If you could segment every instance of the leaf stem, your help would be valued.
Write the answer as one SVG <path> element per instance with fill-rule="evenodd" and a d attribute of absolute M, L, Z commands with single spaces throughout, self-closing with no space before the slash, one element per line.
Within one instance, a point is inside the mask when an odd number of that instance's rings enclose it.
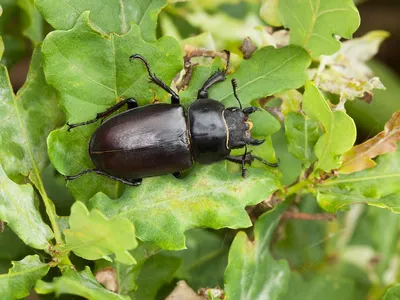
<path fill-rule="evenodd" d="M 46 212 L 49 218 L 53 231 L 56 242 L 56 244 L 63 244 L 64 242 L 63 243 L 61 232 L 57 222 L 57 217 L 54 204 L 53 203 L 49 198 L 45 190 L 43 182 L 38 171 L 35 167 L 34 169 L 35 173 L 34 178 L 34 182 L 43 200 L 45 207 Z"/>
<path fill-rule="evenodd" d="M 284 198 L 286 198 L 290 196 L 291 195 L 296 194 L 311 183 L 311 179 L 309 178 L 308 178 L 303 181 L 300 181 L 293 185 L 288 188 L 284 194 Z"/>

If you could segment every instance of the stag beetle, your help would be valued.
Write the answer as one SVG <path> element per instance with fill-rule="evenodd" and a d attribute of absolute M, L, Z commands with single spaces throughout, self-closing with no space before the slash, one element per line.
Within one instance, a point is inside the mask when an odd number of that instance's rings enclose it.
<path fill-rule="evenodd" d="M 130 61 L 141 60 L 147 70 L 151 82 L 159 86 L 171 95 L 171 104 L 154 104 L 138 107 L 137 101 L 133 98 L 125 99 L 103 112 L 97 114 L 96 118 L 85 122 L 73 124 L 67 123 L 69 131 L 73 128 L 102 120 L 127 104 L 127 110 L 110 118 L 100 125 L 92 136 L 89 145 L 89 154 L 96 168 L 86 170 L 72 176 L 65 176 L 67 180 L 71 180 L 91 172 L 103 175 L 128 185 L 139 186 L 144 178 L 172 173 L 175 177 L 179 178 L 182 170 L 190 168 L 195 161 L 201 164 L 210 164 L 224 159 L 241 165 L 243 179 L 247 174 L 245 164 L 250 163 L 255 159 L 271 167 L 278 167 L 277 163 L 269 163 L 261 158 L 247 151 L 247 145 L 261 145 L 265 140 L 258 140 L 251 137 L 250 132 L 252 125 L 248 120 L 248 116 L 260 109 L 256 107 L 248 107 L 243 109 L 236 90 L 237 86 L 235 79 L 231 79 L 234 95 L 240 106 L 226 108 L 221 102 L 208 98 L 208 91 L 214 84 L 225 80 L 226 73 L 229 67 L 230 55 L 229 51 L 224 50 L 227 56 L 227 63 L 224 71 L 218 70 L 206 81 L 198 92 L 197 99 L 191 104 L 186 112 L 180 104 L 180 98 L 169 86 L 164 83 L 152 72 L 148 63 L 142 55 L 135 54 L 130 57 Z M 230 156 L 231 149 L 236 149 L 245 147 L 244 155 Z"/>

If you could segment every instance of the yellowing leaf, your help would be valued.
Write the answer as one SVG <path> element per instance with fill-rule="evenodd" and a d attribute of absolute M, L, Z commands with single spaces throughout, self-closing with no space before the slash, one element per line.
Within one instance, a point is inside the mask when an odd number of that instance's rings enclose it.
<path fill-rule="evenodd" d="M 135 238 L 135 230 L 134 226 L 128 219 L 121 217 L 117 217 L 109 219 L 97 210 L 93 210 L 89 213 L 85 205 L 81 202 L 77 201 L 71 208 L 71 215 L 69 219 L 70 228 L 64 231 L 67 245 L 60 248 L 63 250 L 71 250 L 77 255 L 90 260 L 94 260 L 102 258 L 112 260 L 107 256 L 112 253 L 115 253 L 117 261 L 127 264 L 132 264 L 136 262 L 127 250 L 133 249 L 137 246 L 137 242 Z"/>
<path fill-rule="evenodd" d="M 385 129 L 374 137 L 361 144 L 354 147 L 343 155 L 343 162 L 342 166 L 339 170 L 340 173 L 348 174 L 365 169 L 374 167 L 377 164 L 371 159 L 377 156 L 389 152 L 393 152 L 397 150 L 397 142 L 400 141 L 400 111 L 397 111 L 385 125 Z"/>
<path fill-rule="evenodd" d="M 381 155 L 377 158 L 377 165 L 373 168 L 367 169 L 350 174 L 341 174 L 334 178 L 327 180 L 320 184 L 315 185 L 318 192 L 317 197 L 319 205 L 327 211 L 334 212 L 349 204 L 358 203 L 364 203 L 378 207 L 391 209 L 393 212 L 400 213 L 400 187 L 399 183 L 400 173 L 400 152 L 399 148 L 396 152 L 388 153 Z"/>
<path fill-rule="evenodd" d="M 319 88 L 325 91 L 339 95 L 342 100 L 352 100 L 356 98 L 362 98 L 367 94 L 371 94 L 373 89 L 385 89 L 379 78 L 373 76 L 372 72 L 366 63 L 369 60 L 377 53 L 380 45 L 390 35 L 384 31 L 372 31 L 362 37 L 347 41 L 343 43 L 340 51 L 331 56 L 322 56 L 320 64 L 314 76 L 314 80 Z"/>
<path fill-rule="evenodd" d="M 279 0 L 263 0 L 262 3 L 260 10 L 260 17 L 270 25 L 273 26 L 278 27 L 282 26 L 282 22 L 279 15 Z"/>
<path fill-rule="evenodd" d="M 300 112 L 301 108 L 301 103 L 303 99 L 303 95 L 298 91 L 294 89 L 293 90 L 289 90 L 279 94 L 276 94 L 275 97 L 281 100 L 282 100 L 281 109 L 282 115 L 286 116 L 291 112 Z"/>
<path fill-rule="evenodd" d="M 356 137 L 356 128 L 353 120 L 347 114 L 342 111 L 332 111 L 323 96 L 313 82 L 306 83 L 303 104 L 303 110 L 312 120 L 321 122 L 324 128 L 325 132 L 319 139 L 315 146 L 315 153 L 318 160 L 315 165 L 315 170 L 320 169 L 326 172 L 339 168 L 341 165 L 341 161 L 340 156 L 351 148 L 354 144 Z"/>

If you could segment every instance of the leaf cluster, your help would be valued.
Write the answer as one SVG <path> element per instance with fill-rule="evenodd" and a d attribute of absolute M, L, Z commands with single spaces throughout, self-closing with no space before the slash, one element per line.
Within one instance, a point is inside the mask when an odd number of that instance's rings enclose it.
<path fill-rule="evenodd" d="M 388 34 L 379 30 L 349 41 L 361 22 L 354 1 L 237 0 L 199 1 L 136 0 L 116 1 L 11 0 L 0 2 L 4 14 L 0 18 L 1 49 L 0 82 L 0 245 L 0 299 L 22 299 L 34 291 L 40 299 L 67 294 L 92 299 L 155 299 L 180 297 L 198 299 L 321 299 L 397 299 L 400 294 L 397 245 L 400 221 L 400 188 L 399 111 L 391 110 L 392 116 L 376 135 L 356 145 L 357 132 L 363 128 L 346 109 L 350 103 L 373 100 L 374 90 L 386 88 L 368 64 Z M 248 168 L 248 176 L 244 181 L 238 165 L 224 161 L 205 166 L 195 164 L 180 181 L 169 175 L 144 179 L 141 187 L 131 187 L 97 174 L 88 174 L 65 184 L 62 175 L 71 175 L 94 167 L 86 148 L 98 122 L 69 131 L 67 124 L 87 121 L 126 98 L 135 97 L 140 105 L 170 102 L 169 95 L 148 80 L 148 74 L 142 63 L 128 61 L 131 54 L 140 54 L 147 59 L 153 72 L 179 94 L 185 109 L 195 100 L 198 90 L 212 74 L 226 65 L 224 49 L 231 50 L 231 63 L 226 80 L 210 88 L 210 97 L 229 107 L 238 106 L 230 82 L 234 77 L 238 83 L 237 92 L 243 106 L 256 106 L 261 110 L 251 115 L 252 137 L 265 140 L 264 145 L 248 147 L 254 154 L 270 162 L 281 162 L 277 169 L 255 161 Z M 24 55 L 31 55 L 28 75 L 22 87 L 12 85 L 8 71 Z M 243 149 L 231 152 L 241 156 Z"/>

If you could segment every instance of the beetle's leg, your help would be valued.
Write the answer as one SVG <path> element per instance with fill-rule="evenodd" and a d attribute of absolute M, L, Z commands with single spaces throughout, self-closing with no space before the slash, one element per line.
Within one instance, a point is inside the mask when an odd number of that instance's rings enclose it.
<path fill-rule="evenodd" d="M 171 174 L 175 177 L 175 178 L 180 179 L 182 175 L 182 173 L 180 172 L 175 172 Z"/>
<path fill-rule="evenodd" d="M 111 179 L 116 180 L 128 185 L 133 186 L 138 186 L 142 183 L 142 179 L 125 179 L 113 176 L 109 174 L 99 170 L 95 169 L 87 169 L 75 175 L 69 176 L 64 176 L 66 180 L 73 180 L 82 176 L 88 173 L 94 173 L 105 176 Z"/>
<path fill-rule="evenodd" d="M 279 165 L 279 159 L 277 163 L 270 163 L 259 157 L 251 154 L 251 152 L 248 153 L 244 155 L 234 156 L 227 156 L 225 159 L 231 162 L 232 162 L 243 165 L 242 166 L 242 175 L 246 175 L 246 172 L 243 172 L 243 167 L 246 163 L 250 165 L 255 159 L 258 160 L 264 164 L 271 167 L 278 167 Z"/>
<path fill-rule="evenodd" d="M 128 110 L 139 106 L 134 98 L 128 98 L 121 101 L 115 105 L 109 108 L 105 111 L 97 114 L 95 118 L 88 121 L 79 123 L 71 124 L 67 122 L 68 130 L 69 131 L 73 128 L 93 123 L 99 120 L 99 119 L 103 119 L 110 115 L 122 107 L 127 104 L 128 106 Z"/>
<path fill-rule="evenodd" d="M 230 53 L 227 49 L 223 51 L 227 54 L 227 64 L 225 70 L 222 71 L 218 69 L 214 74 L 209 77 L 202 87 L 198 92 L 197 98 L 200 99 L 208 99 L 208 89 L 214 85 L 216 83 L 221 82 L 225 80 L 226 74 L 229 68 L 230 60 Z"/>
<path fill-rule="evenodd" d="M 154 83 L 163 89 L 168 93 L 171 95 L 171 103 L 174 104 L 180 104 L 180 99 L 178 95 L 167 85 L 160 80 L 156 75 L 156 74 L 151 72 L 150 67 L 147 61 L 144 57 L 139 54 L 135 54 L 131 56 L 130 57 L 130 61 L 133 61 L 135 59 L 140 59 L 144 64 L 147 70 L 150 77 L 150 82 Z"/>

